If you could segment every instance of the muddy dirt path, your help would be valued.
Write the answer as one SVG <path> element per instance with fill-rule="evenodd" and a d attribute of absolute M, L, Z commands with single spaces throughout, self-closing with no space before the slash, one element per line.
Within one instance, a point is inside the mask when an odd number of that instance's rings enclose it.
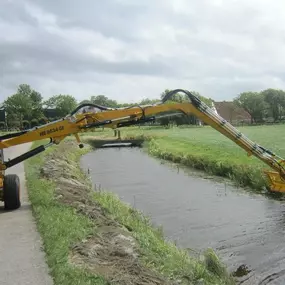
<path fill-rule="evenodd" d="M 150 157 L 141 150 L 133 148 L 114 148 L 110 149 L 101 149 L 82 157 L 81 164 L 84 170 L 90 169 L 90 174 L 95 185 L 118 194 L 122 200 L 150 215 L 156 225 L 162 225 L 167 238 L 176 241 L 179 246 L 193 249 L 197 251 L 210 247 L 214 248 L 232 272 L 245 263 L 251 271 L 239 279 L 242 284 L 285 284 L 285 207 L 284 202 L 270 200 L 262 196 L 253 195 L 220 182 L 202 178 L 193 171 L 190 176 L 186 171 L 180 170 L 167 164 L 163 164 L 158 160 Z"/>

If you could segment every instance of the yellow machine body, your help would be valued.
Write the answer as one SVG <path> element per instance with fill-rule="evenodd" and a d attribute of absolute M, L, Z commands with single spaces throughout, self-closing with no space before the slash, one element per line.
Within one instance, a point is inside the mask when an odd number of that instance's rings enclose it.
<path fill-rule="evenodd" d="M 274 192 L 278 192 L 285 193 L 285 180 L 280 176 L 279 172 L 273 171 L 264 171 L 264 172 L 267 176 L 269 183 L 270 190 Z M 285 165 L 284 162 L 283 165 Z"/>
<path fill-rule="evenodd" d="M 174 111 L 184 114 L 192 114 L 234 142 L 240 147 L 245 150 L 248 155 L 254 155 L 270 167 L 272 171 L 266 170 L 265 173 L 267 175 L 271 191 L 280 192 L 285 192 L 285 163 L 283 159 L 272 152 L 253 142 L 245 136 L 198 98 L 186 90 L 177 89 L 169 92 L 161 102 L 153 105 L 137 106 L 122 108 L 109 108 L 91 104 L 84 104 L 79 106 L 69 115 L 59 120 L 45 124 L 41 126 L 17 133 L 5 135 L 0 137 L 0 150 L 3 156 L 3 149 L 29 142 L 41 140 L 50 139 L 50 143 L 46 146 L 42 146 L 7 162 L 2 158 L 0 162 L 0 189 L 3 188 L 5 177 L 5 169 L 14 165 L 45 150 L 46 147 L 53 144 L 58 144 L 69 135 L 74 135 L 81 148 L 82 146 L 78 134 L 93 128 L 103 127 L 116 129 L 121 127 L 134 125 L 154 120 L 156 116 L 165 113 L 169 114 Z M 176 103 L 167 103 L 171 96 L 179 92 L 184 92 L 188 97 L 190 102 Z M 84 108 L 86 105 L 93 107 L 98 111 L 92 112 L 79 113 L 80 109 Z M 4 196 L 0 194 L 0 199 Z"/>

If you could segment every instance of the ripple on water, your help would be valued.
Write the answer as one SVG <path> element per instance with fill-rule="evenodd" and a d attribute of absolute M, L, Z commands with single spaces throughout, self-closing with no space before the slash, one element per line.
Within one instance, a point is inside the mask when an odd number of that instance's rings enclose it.
<path fill-rule="evenodd" d="M 150 157 L 138 149 L 120 148 L 122 149 L 99 149 L 82 157 L 81 164 L 84 169 L 90 168 L 90 174 L 94 183 L 101 184 L 102 188 L 109 190 L 119 195 L 122 200 L 150 215 L 155 224 L 162 225 L 167 238 L 177 242 L 179 246 L 193 249 L 197 251 L 210 247 L 214 248 L 231 270 L 239 276 L 241 284 L 285 284 L 285 211 L 284 202 L 271 200 L 259 195 L 253 195 L 229 185 L 200 177 L 193 172 L 191 175 L 182 169 L 178 169 L 167 164 L 161 164 L 159 160 Z"/>

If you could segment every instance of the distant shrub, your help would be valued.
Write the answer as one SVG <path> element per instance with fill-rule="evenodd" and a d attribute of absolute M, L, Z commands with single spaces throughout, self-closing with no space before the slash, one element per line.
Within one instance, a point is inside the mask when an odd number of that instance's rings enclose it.
<path fill-rule="evenodd" d="M 38 121 L 40 125 L 43 125 L 47 123 L 48 121 L 48 119 L 43 117 L 38 120 Z"/>
<path fill-rule="evenodd" d="M 8 127 L 9 129 L 20 128 L 21 124 L 20 121 L 16 120 L 10 120 L 12 121 L 8 121 Z"/>
<path fill-rule="evenodd" d="M 31 127 L 35 127 L 39 125 L 39 121 L 36 119 L 32 119 L 31 122 Z"/>
<path fill-rule="evenodd" d="M 24 120 L 22 124 L 24 129 L 29 129 L 30 127 L 30 122 L 26 120 Z"/>

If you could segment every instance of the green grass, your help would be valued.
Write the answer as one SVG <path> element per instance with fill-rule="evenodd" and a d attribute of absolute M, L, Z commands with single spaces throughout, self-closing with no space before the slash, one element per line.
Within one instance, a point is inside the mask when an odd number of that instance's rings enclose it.
<path fill-rule="evenodd" d="M 146 127 L 148 128 L 126 128 L 121 130 L 123 137 L 129 137 L 144 136 L 149 137 L 156 136 L 148 145 L 150 154 L 154 155 L 161 158 L 181 163 L 185 165 L 200 169 L 212 174 L 226 177 L 231 179 L 241 186 L 247 186 L 259 191 L 263 189 L 267 184 L 262 171 L 270 168 L 256 157 L 248 157 L 246 152 L 229 139 L 210 127 L 184 128 L 173 128 L 167 129 Z M 285 145 L 283 142 L 283 138 L 285 131 L 285 125 L 274 125 L 272 126 L 239 127 L 239 129 L 250 139 L 280 155 L 285 157 Z"/>
<path fill-rule="evenodd" d="M 58 147 L 54 147 L 46 152 L 28 160 L 25 164 L 28 191 L 37 225 L 39 231 L 43 239 L 47 260 L 55 285 L 76 284 L 107 284 L 102 277 L 93 275 L 81 269 L 74 267 L 69 261 L 70 248 L 75 244 L 92 235 L 96 232 L 96 227 L 93 221 L 86 216 L 77 213 L 73 207 L 61 203 L 56 198 L 55 190 L 57 186 L 55 183 L 42 178 L 40 174 L 40 168 L 44 165 L 46 156 L 51 152 L 57 151 Z M 194 284 L 198 280 L 203 280 L 205 284 L 234 284 L 233 280 L 227 273 L 225 268 L 211 249 L 207 250 L 203 256 L 191 256 L 185 251 L 176 247 L 173 243 L 165 241 L 161 230 L 153 227 L 149 219 L 137 211 L 129 207 L 125 204 L 115 195 L 111 193 L 103 191 L 94 194 L 97 203 L 107 210 L 106 217 L 110 220 L 114 219 L 129 229 L 131 229 L 131 233 L 138 243 L 141 256 L 141 261 L 148 267 L 170 278 L 183 280 L 181 284 Z M 83 152 L 76 148 L 68 150 L 68 163 L 78 168 L 78 160 Z M 72 174 L 80 178 L 84 177 L 84 174 L 79 170 Z"/>
<path fill-rule="evenodd" d="M 68 259 L 71 246 L 95 233 L 96 229 L 94 222 L 86 216 L 77 213 L 73 207 L 61 204 L 55 197 L 55 190 L 57 186 L 54 182 L 41 178 L 40 173 L 40 167 L 44 165 L 46 156 L 49 152 L 56 151 L 57 147 L 53 147 L 44 153 L 28 160 L 25 164 L 27 184 L 35 218 L 37 222 L 38 229 L 42 237 L 47 260 L 55 285 L 76 284 L 108 284 L 103 278 L 73 266 Z M 267 166 L 255 158 L 248 158 L 245 152 L 232 142 L 208 126 L 201 128 L 175 128 L 171 129 L 155 128 L 121 128 L 122 136 L 137 136 L 156 137 L 148 143 L 149 152 L 153 155 L 207 171 L 207 172 L 231 178 L 238 183 L 260 190 L 265 183 L 260 170 Z M 177 278 L 185 276 L 191 285 L 194 280 L 204 279 L 205 284 L 232 284 L 232 280 L 226 273 L 224 268 L 211 250 L 206 252 L 202 261 L 195 257 L 191 257 L 184 251 L 177 248 L 174 244 L 165 242 L 161 231 L 152 227 L 150 221 L 138 212 L 131 209 L 120 201 L 114 194 L 102 191 L 94 194 L 100 205 L 108 210 L 110 217 L 115 219 L 127 227 L 132 229 L 132 234 L 139 243 L 143 262 L 148 266 L 169 277 Z M 282 142 L 282 137 L 285 132 L 285 125 L 274 126 L 246 127 L 238 128 L 252 140 L 285 157 L 285 146 Z M 72 150 L 69 155 L 69 162 L 78 168 L 78 159 L 83 152 Z M 112 136 L 113 132 L 104 132 L 86 133 L 82 136 L 91 135 L 99 136 L 103 134 Z M 79 177 L 83 174 L 79 171 L 75 174 Z"/>
<path fill-rule="evenodd" d="M 68 262 L 68 258 L 71 245 L 85 238 L 94 232 L 94 224 L 85 216 L 77 214 L 73 208 L 61 204 L 55 200 L 55 190 L 56 186 L 53 182 L 40 178 L 40 167 L 45 163 L 45 157 L 50 151 L 54 151 L 54 147 L 44 153 L 37 156 L 26 161 L 25 168 L 28 192 L 32 205 L 33 213 L 36 219 L 38 230 L 42 237 L 46 254 L 47 260 L 51 275 L 54 279 L 55 285 L 86 284 L 94 284 L 103 285 L 107 284 L 102 278 L 89 274 L 83 270 L 79 270 L 73 266 Z M 71 161 L 75 162 L 76 156 L 72 156 Z M 40 144 L 36 142 L 33 147 Z"/>
<path fill-rule="evenodd" d="M 205 284 L 234 284 L 233 280 L 228 274 L 226 269 L 212 250 L 208 248 L 204 253 L 204 260 L 200 259 L 201 256 L 190 256 L 186 250 L 180 249 L 172 242 L 166 242 L 161 229 L 153 227 L 149 219 L 139 212 L 122 203 L 118 197 L 112 193 L 103 191 L 95 193 L 96 200 L 111 213 L 112 217 L 131 230 L 134 236 L 139 243 L 142 256 L 144 262 L 147 266 L 164 275 L 172 279 L 184 279 L 182 284 L 190 284 L 199 280 L 204 280 Z"/>

